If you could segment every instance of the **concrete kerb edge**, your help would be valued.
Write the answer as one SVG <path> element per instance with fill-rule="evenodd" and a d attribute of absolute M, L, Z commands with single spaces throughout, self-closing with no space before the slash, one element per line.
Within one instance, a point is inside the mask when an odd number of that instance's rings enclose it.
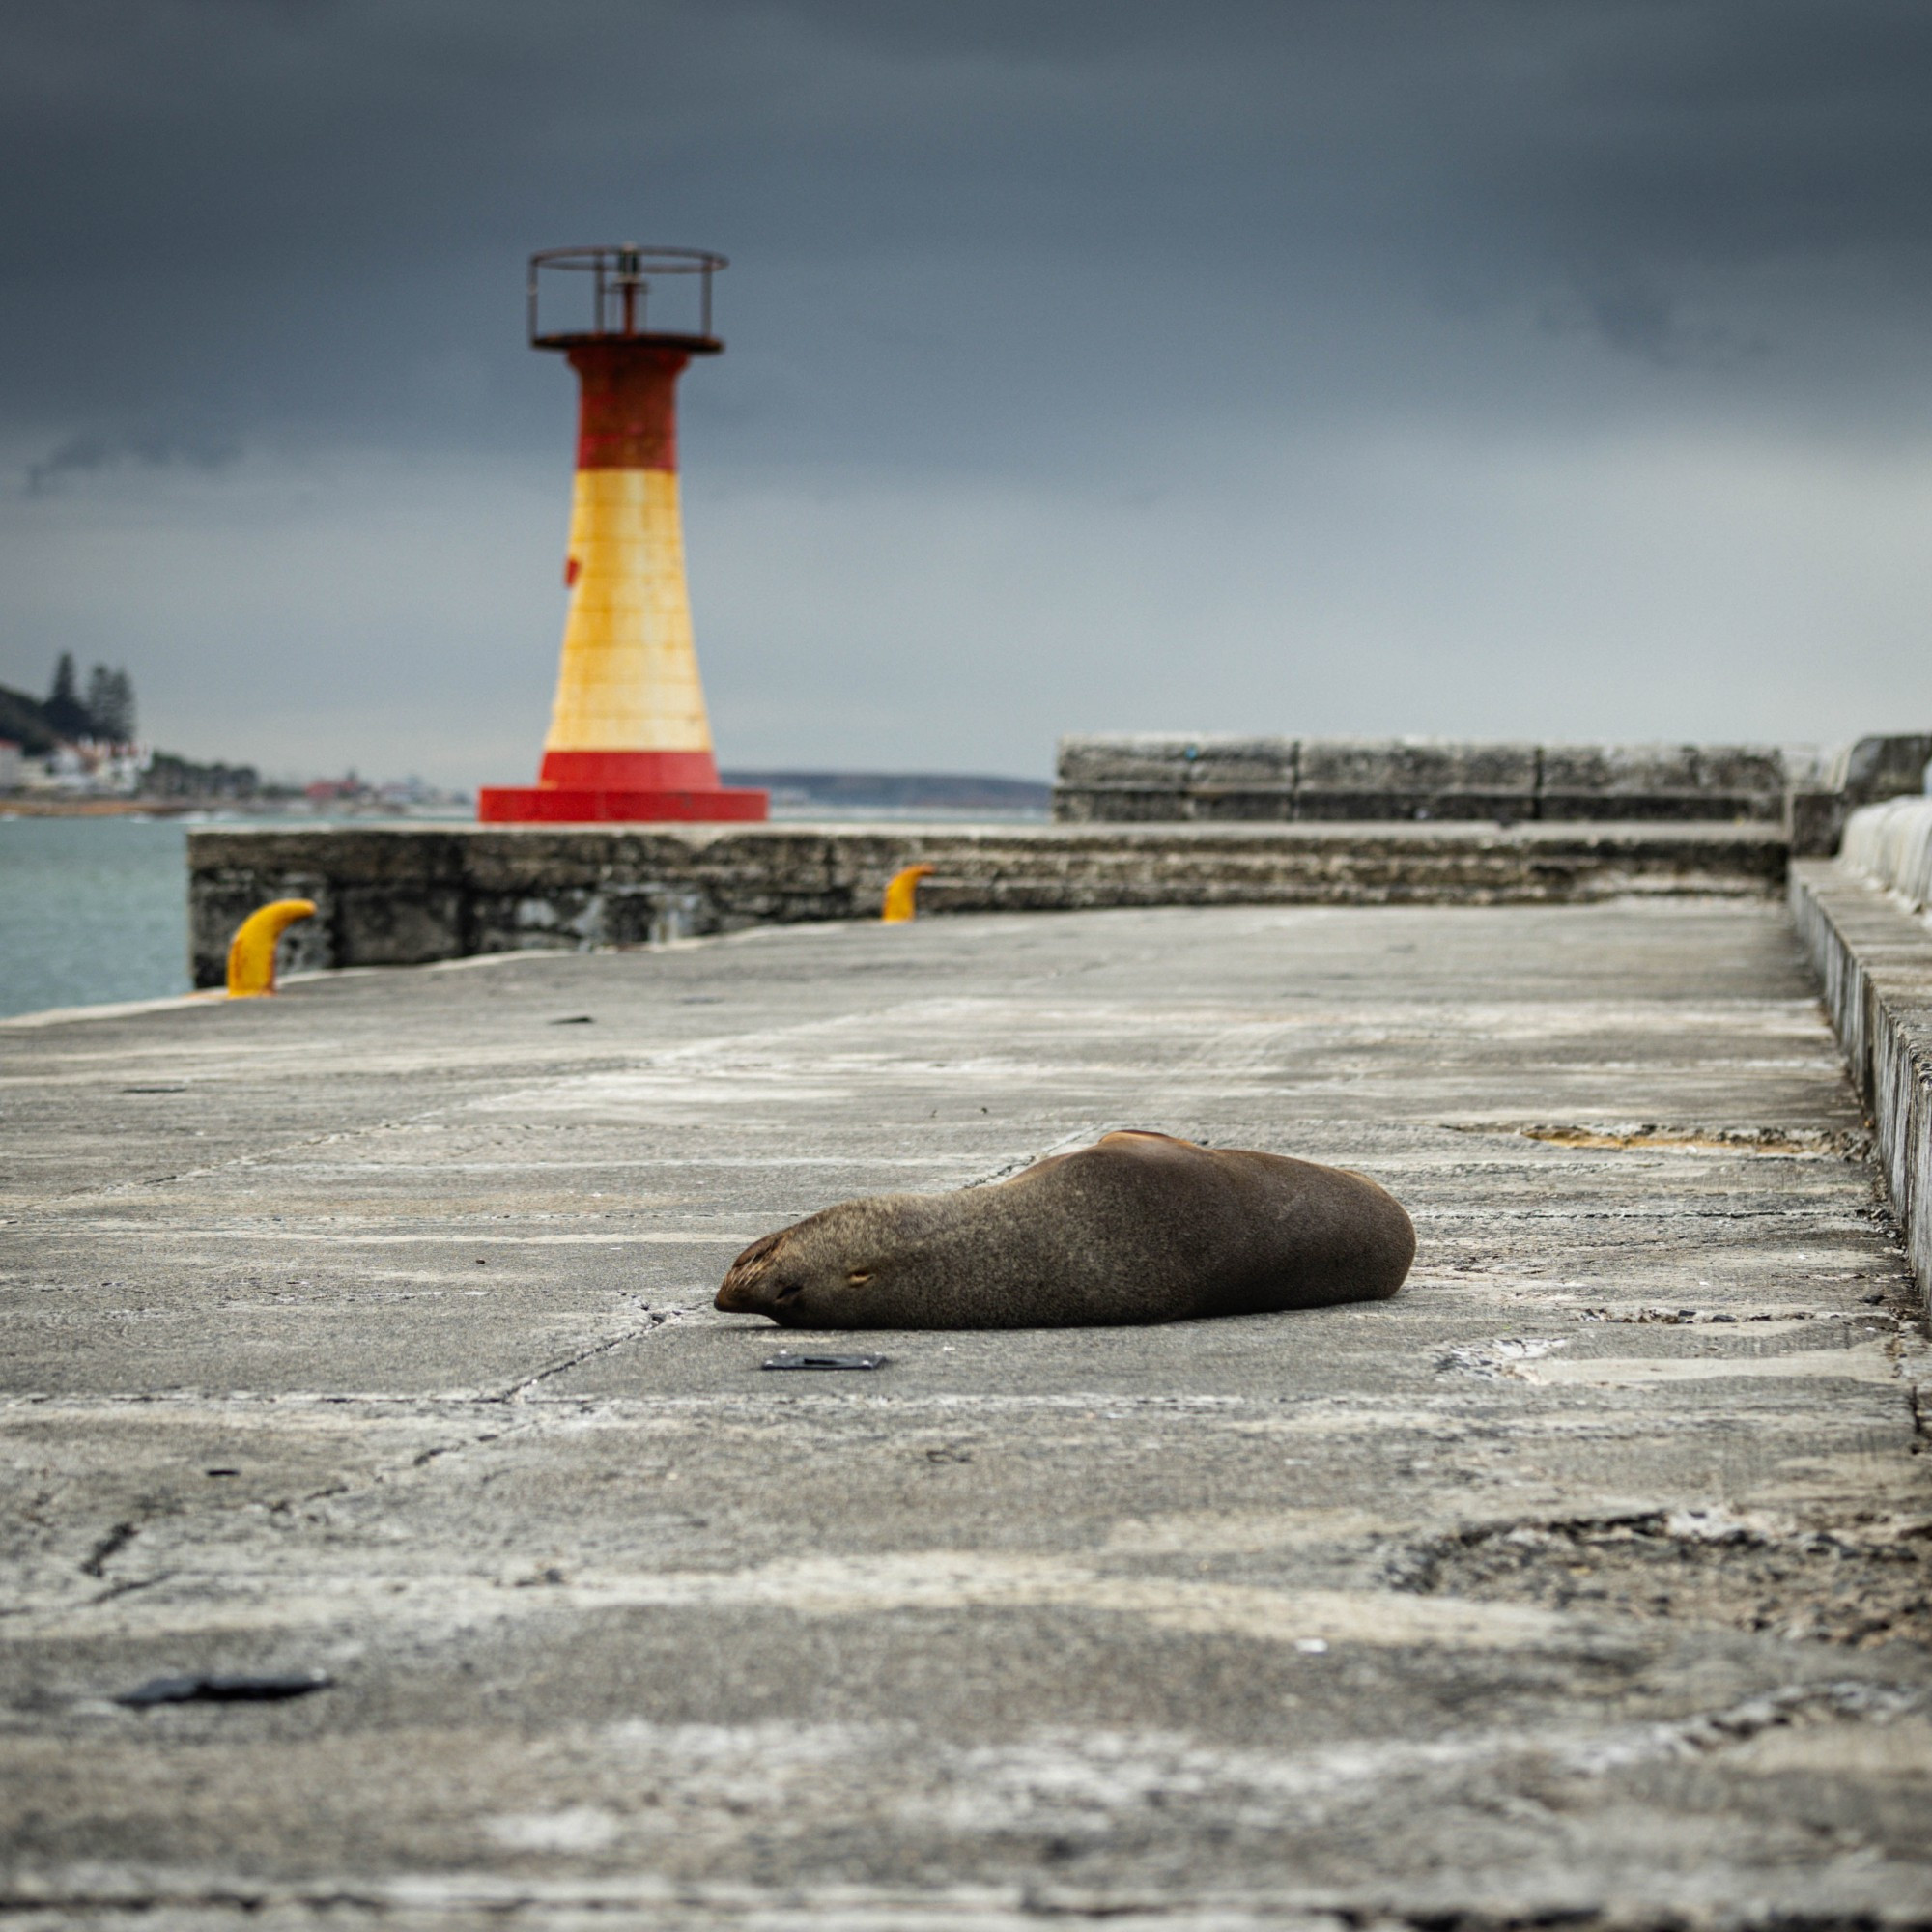
<path fill-rule="evenodd" d="M 1834 861 L 1794 861 L 1789 873 L 1788 899 L 1795 926 L 1821 982 L 1823 1000 L 1856 1088 L 1874 1123 L 1877 1164 L 1919 1288 L 1921 1316 L 1932 1311 L 1932 932 L 1899 908 L 1884 891 Z"/>

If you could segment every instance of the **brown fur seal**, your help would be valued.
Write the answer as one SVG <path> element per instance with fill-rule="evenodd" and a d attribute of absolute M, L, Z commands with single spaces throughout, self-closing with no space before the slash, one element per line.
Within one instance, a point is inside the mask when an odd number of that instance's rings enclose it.
<path fill-rule="evenodd" d="M 1407 1272 L 1416 1243 L 1408 1214 L 1379 1186 L 1359 1174 L 1257 1151 L 1213 1150 L 1151 1132 L 1115 1132 L 1089 1148 L 1042 1161 L 1002 1183 L 942 1195 L 895 1194 L 841 1203 L 756 1241 L 734 1261 L 715 1299 L 720 1310 L 760 1313 L 786 1326 L 825 1329 L 989 1328 L 1140 1323 L 1328 1305 L 1393 1295 Z"/>

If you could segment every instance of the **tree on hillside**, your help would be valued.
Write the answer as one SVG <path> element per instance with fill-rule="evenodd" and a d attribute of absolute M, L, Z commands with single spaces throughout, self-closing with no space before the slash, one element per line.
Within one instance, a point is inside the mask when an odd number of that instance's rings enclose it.
<path fill-rule="evenodd" d="M 51 692 L 42 711 L 49 728 L 63 739 L 74 739 L 93 735 L 94 727 L 92 717 L 79 697 L 74 661 L 71 652 L 63 652 L 58 659 Z"/>
<path fill-rule="evenodd" d="M 135 702 L 131 682 L 125 668 L 110 670 L 103 663 L 93 667 L 88 683 L 85 708 L 92 720 L 96 736 L 116 743 L 130 743 L 135 735 Z"/>

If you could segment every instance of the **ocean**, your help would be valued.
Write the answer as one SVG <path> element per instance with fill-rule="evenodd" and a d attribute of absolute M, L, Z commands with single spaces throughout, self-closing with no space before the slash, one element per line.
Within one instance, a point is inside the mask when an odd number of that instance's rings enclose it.
<path fill-rule="evenodd" d="M 188 992 L 185 846 L 185 821 L 133 817 L 9 817 L 0 805 L 0 1017 L 56 1008 L 164 997 Z M 774 806 L 774 819 L 825 822 L 892 820 L 930 823 L 1044 822 L 1043 811 L 842 807 L 784 801 Z M 326 822 L 301 813 L 304 826 Z"/>
<path fill-rule="evenodd" d="M 188 991 L 185 830 L 180 820 L 123 817 L 0 817 L 0 1016 L 61 1007 L 162 997 Z"/>

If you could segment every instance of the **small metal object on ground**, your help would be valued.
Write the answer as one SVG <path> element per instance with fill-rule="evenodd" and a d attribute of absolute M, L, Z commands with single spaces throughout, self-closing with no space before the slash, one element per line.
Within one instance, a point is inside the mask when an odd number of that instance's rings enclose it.
<path fill-rule="evenodd" d="M 113 1698 L 116 1703 L 132 1708 L 171 1703 L 283 1701 L 330 1687 L 333 1681 L 327 1673 L 318 1670 L 276 1673 L 200 1674 L 157 1676 Z"/>
<path fill-rule="evenodd" d="M 884 1365 L 888 1358 L 877 1354 L 798 1354 L 783 1351 L 765 1360 L 761 1366 L 765 1370 L 875 1370 Z"/>

